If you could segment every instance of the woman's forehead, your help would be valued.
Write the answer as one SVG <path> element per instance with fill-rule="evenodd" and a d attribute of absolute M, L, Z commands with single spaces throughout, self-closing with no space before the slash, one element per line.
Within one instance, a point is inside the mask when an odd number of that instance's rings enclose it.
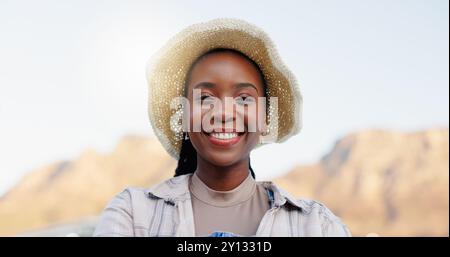
<path fill-rule="evenodd" d="M 241 83 L 248 83 L 253 84 L 261 93 L 263 90 L 263 84 L 262 75 L 258 68 L 246 57 L 237 53 L 230 51 L 221 51 L 207 54 L 194 63 L 190 73 L 189 86 L 194 87 L 197 83 L 207 82 L 216 84 L 237 85 Z"/>

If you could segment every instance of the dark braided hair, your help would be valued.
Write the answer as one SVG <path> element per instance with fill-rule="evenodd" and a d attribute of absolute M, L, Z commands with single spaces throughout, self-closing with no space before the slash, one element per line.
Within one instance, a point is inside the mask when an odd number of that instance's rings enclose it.
<path fill-rule="evenodd" d="M 197 153 L 191 142 L 189 138 L 186 137 L 186 131 L 184 135 L 179 156 L 178 164 L 176 168 L 174 177 L 182 175 L 189 174 L 195 172 L 197 165 Z M 189 81 L 192 68 L 202 59 L 206 56 L 212 53 L 223 52 L 232 52 L 237 54 L 245 58 L 250 61 L 259 72 L 261 74 L 261 78 L 263 82 L 264 89 L 264 95 L 267 100 L 266 83 L 263 74 L 261 70 L 257 64 L 251 59 L 247 56 L 241 52 L 233 49 L 221 48 L 216 48 L 205 53 L 195 60 L 191 66 L 187 74 L 186 78 L 185 87 L 187 87 Z M 249 157 L 249 169 L 253 178 L 255 178 L 255 174 L 251 166 Z M 185 97 L 187 94 L 187 90 L 185 90 Z"/>

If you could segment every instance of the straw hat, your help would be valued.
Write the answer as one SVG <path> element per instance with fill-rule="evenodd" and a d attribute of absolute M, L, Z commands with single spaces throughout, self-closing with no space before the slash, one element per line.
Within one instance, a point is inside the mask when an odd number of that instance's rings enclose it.
<path fill-rule="evenodd" d="M 267 86 L 266 90 L 269 97 L 278 97 L 278 118 L 276 142 L 282 142 L 299 132 L 302 126 L 301 114 L 302 108 L 302 97 L 295 76 L 283 63 L 273 43 L 267 34 L 259 28 L 245 21 L 237 19 L 222 18 L 192 25 L 184 29 L 168 41 L 150 60 L 147 66 L 146 74 L 149 87 L 148 113 L 151 124 L 156 135 L 164 147 L 171 156 L 178 160 L 183 139 L 178 136 L 171 130 L 170 119 L 176 110 L 171 109 L 171 100 L 178 96 L 184 96 L 185 80 L 188 70 L 195 60 L 203 54 L 216 48 L 224 48 L 233 49 L 243 53 L 255 62 L 262 71 Z"/>

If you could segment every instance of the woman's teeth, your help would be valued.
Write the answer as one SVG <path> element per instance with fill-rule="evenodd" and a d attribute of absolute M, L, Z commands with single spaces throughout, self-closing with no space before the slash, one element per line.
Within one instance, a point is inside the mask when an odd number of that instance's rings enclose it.
<path fill-rule="evenodd" d="M 238 133 L 211 133 L 210 135 L 215 138 L 222 140 L 228 140 L 233 138 L 238 137 Z"/>

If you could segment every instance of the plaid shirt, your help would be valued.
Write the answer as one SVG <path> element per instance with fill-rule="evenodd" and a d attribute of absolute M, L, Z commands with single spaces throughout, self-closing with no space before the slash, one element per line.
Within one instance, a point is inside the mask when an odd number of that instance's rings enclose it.
<path fill-rule="evenodd" d="M 133 188 L 127 188 L 112 199 L 103 212 L 93 236 L 185 236 L 190 237 L 195 236 L 195 230 L 191 197 L 188 185 L 191 174 L 171 178 L 149 189 Z M 271 207 L 265 214 L 260 223 L 255 236 L 351 236 L 350 231 L 333 213 L 322 204 L 316 201 L 300 199 L 296 199 L 271 182 L 257 182 L 262 184 L 268 193 Z"/>

